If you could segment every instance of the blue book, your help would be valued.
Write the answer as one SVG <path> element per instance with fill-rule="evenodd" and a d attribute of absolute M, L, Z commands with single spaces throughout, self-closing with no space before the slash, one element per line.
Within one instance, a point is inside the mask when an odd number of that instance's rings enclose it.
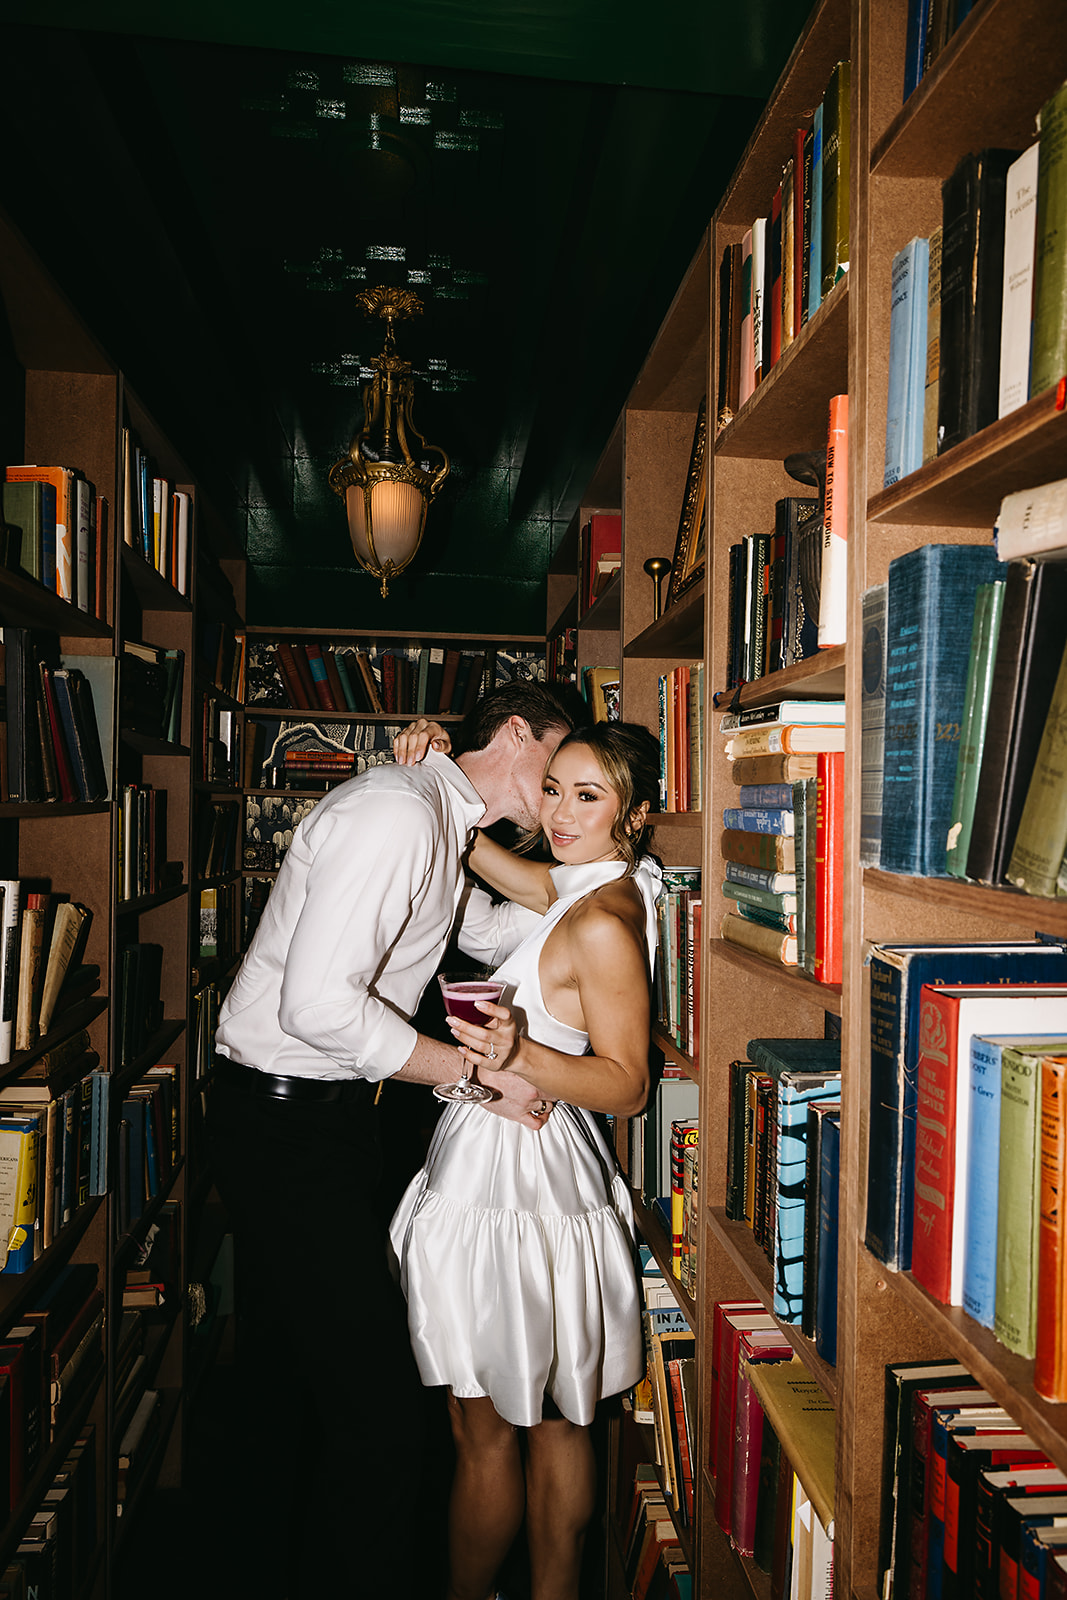
<path fill-rule="evenodd" d="M 891 275 L 889 370 L 884 472 L 884 487 L 889 487 L 922 465 L 922 434 L 926 363 L 929 244 L 927 238 L 913 238 L 892 258 Z"/>
<path fill-rule="evenodd" d="M 875 1257 L 893 1270 L 907 1270 L 911 1263 L 912 1217 L 912 1177 L 914 1172 L 916 1093 L 921 988 L 924 983 L 949 984 L 1003 982 L 1053 983 L 1065 980 L 1067 949 L 1063 942 L 1041 941 L 953 944 L 941 943 L 874 945 L 870 958 L 870 1086 L 867 1200 L 865 1243 Z"/>
<path fill-rule="evenodd" d="M 830 1365 L 836 1364 L 837 1319 L 838 1213 L 838 1198 L 840 1163 L 840 1114 L 827 1114 L 823 1119 L 820 1158 L 818 1240 L 816 1252 L 817 1276 L 815 1291 L 815 1341 L 817 1353 Z"/>
<path fill-rule="evenodd" d="M 996 1245 L 1001 1077 L 1001 1041 L 971 1036 L 969 1089 L 970 1099 L 970 1141 L 968 1153 L 967 1190 L 962 1304 L 967 1313 L 983 1326 L 992 1329 L 995 1307 Z"/>
<path fill-rule="evenodd" d="M 95 1197 L 108 1192 L 108 1096 L 110 1076 L 107 1071 L 99 1069 L 92 1072 L 93 1132 L 90 1171 L 90 1194 Z"/>
<path fill-rule="evenodd" d="M 823 108 L 821 100 L 814 110 L 813 121 L 812 170 L 808 290 L 808 317 L 812 316 L 821 304 L 823 183 L 822 160 L 823 132 Z"/>
<path fill-rule="evenodd" d="M 780 1075 L 777 1087 L 777 1122 L 776 1199 L 773 1232 L 772 1262 L 774 1274 L 773 1313 L 783 1321 L 800 1325 L 803 1316 L 805 1223 L 807 1198 L 808 1105 L 814 1101 L 840 1099 L 840 1072 L 796 1072 L 787 1070 Z"/>
<path fill-rule="evenodd" d="M 903 100 L 907 99 L 917 86 L 922 77 L 929 10 L 929 0 L 909 0 L 906 25 Z"/>
<path fill-rule="evenodd" d="M 793 837 L 794 829 L 794 819 L 792 807 L 762 808 L 748 808 L 741 806 L 723 808 L 723 828 Z"/>
<path fill-rule="evenodd" d="M 780 893 L 797 893 L 797 873 L 779 871 L 754 867 L 744 863 L 726 862 L 724 866 L 727 881 Z"/>
<path fill-rule="evenodd" d="M 741 808 L 778 808 L 792 810 L 793 801 L 792 782 L 740 785 L 738 789 L 738 800 Z"/>
<path fill-rule="evenodd" d="M 946 845 L 954 796 L 960 724 L 963 713 L 970 656 L 970 629 L 944 625 L 947 618 L 973 615 L 978 585 L 1005 577 L 1006 570 L 990 545 L 925 545 L 890 562 L 888 580 L 886 698 L 883 780 L 883 812 L 880 866 L 884 870 L 921 876 L 947 876 Z"/>

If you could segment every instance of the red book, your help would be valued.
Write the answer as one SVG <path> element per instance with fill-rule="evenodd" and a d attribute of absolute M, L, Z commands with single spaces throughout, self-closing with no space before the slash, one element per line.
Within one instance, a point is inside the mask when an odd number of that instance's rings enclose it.
<path fill-rule="evenodd" d="M 727 1535 L 732 1531 L 733 1475 L 738 1392 L 738 1367 L 742 1333 L 757 1332 L 780 1337 L 780 1331 L 772 1315 L 765 1313 L 730 1313 L 724 1318 L 720 1353 L 718 1383 L 718 1434 L 716 1444 L 716 1469 L 715 1514 L 718 1524 Z"/>
<path fill-rule="evenodd" d="M 826 984 L 841 984 L 843 975 L 842 899 L 843 885 L 844 752 L 819 752 L 818 757 L 815 864 L 816 882 L 816 913 L 814 974 L 816 981 Z"/>
<path fill-rule="evenodd" d="M 848 394 L 831 397 L 829 410 L 827 457 L 818 637 L 819 648 L 826 648 L 844 644 L 846 639 L 847 596 L 848 481 L 847 466 L 848 444 Z"/>
<path fill-rule="evenodd" d="M 910 1506 L 903 1509 L 908 1521 L 904 1544 L 905 1583 L 894 1586 L 904 1595 L 925 1593 L 929 1521 L 935 1494 L 933 1479 L 935 1466 L 931 1450 L 932 1416 L 936 1410 L 947 1415 L 971 1408 L 994 1408 L 995 1403 L 988 1392 L 974 1387 L 961 1387 L 953 1390 L 939 1389 L 917 1391 L 912 1398 L 911 1457 L 910 1464 Z"/>
<path fill-rule="evenodd" d="M 286 642 L 280 642 L 274 646 L 275 657 L 289 698 L 290 705 L 295 709 L 311 709 L 311 702 L 305 692 L 302 679 L 297 669 L 293 654 L 293 647 Z"/>
<path fill-rule="evenodd" d="M 440 703 L 437 709 L 437 713 L 450 713 L 459 665 L 461 652 L 447 646 L 445 651 L 441 683 Z"/>
<path fill-rule="evenodd" d="M 733 1317 L 753 1317 L 766 1319 L 755 1324 L 759 1326 L 775 1326 L 774 1322 L 760 1301 L 750 1300 L 716 1302 L 713 1309 L 711 1346 L 710 1411 L 708 1433 L 708 1470 L 713 1477 L 717 1475 L 719 1401 L 722 1367 L 722 1353 L 727 1319 Z"/>
<path fill-rule="evenodd" d="M 579 580 L 580 616 L 589 609 L 593 599 L 593 586 L 597 575 L 598 563 L 603 556 L 621 552 L 621 512 L 595 511 L 581 531 L 580 544 L 580 565 Z"/>
<path fill-rule="evenodd" d="M 1067 1217 L 1064 1212 L 1067 1159 L 1067 1057 L 1047 1057 L 1041 1063 L 1039 1158 L 1040 1188 L 1039 1248 L 1034 1385 L 1039 1395 L 1056 1402 L 1067 1401 Z"/>
<path fill-rule="evenodd" d="M 320 705 L 305 646 L 298 642 L 293 642 L 290 647 L 293 662 L 303 688 L 307 708 L 313 709 Z"/>
<path fill-rule="evenodd" d="M 945 1304 L 962 1304 L 967 1165 L 970 1141 L 970 1039 L 975 1035 L 986 1037 L 1055 1031 L 1067 1024 L 1067 988 L 1055 985 L 995 984 L 948 986 L 923 985 L 920 1007 L 913 1218 L 912 1275 L 933 1296 Z"/>
<path fill-rule="evenodd" d="M 747 1364 L 759 1361 L 786 1361 L 792 1357 L 792 1348 L 779 1329 L 766 1332 L 742 1333 L 739 1345 L 733 1458 L 731 1465 L 731 1508 L 729 1533 L 734 1546 L 743 1557 L 753 1557 L 761 1457 L 764 1413 L 747 1372 Z"/>

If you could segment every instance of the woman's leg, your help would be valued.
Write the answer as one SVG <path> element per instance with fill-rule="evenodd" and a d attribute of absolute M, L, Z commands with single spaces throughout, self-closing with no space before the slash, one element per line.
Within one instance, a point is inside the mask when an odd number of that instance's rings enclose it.
<path fill-rule="evenodd" d="M 526 1496 L 517 1430 L 501 1418 L 488 1398 L 458 1399 L 450 1393 L 448 1401 L 456 1458 L 449 1513 L 449 1545 L 450 1561 L 449 1600 L 488 1600 L 494 1593 L 496 1577 L 522 1523 Z"/>
<path fill-rule="evenodd" d="M 560 1418 L 543 1421 L 527 1431 L 526 1489 L 527 1493 L 527 1540 L 529 1549 L 532 1600 L 578 1600 L 585 1532 L 595 1510 L 596 1468 L 589 1429 Z"/>

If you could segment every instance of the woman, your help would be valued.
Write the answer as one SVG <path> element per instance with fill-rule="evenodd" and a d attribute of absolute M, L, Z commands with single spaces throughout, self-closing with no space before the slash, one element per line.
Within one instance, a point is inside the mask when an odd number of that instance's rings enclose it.
<path fill-rule="evenodd" d="M 588 1429 L 597 1400 L 632 1386 L 644 1369 L 632 1212 L 626 1185 L 590 1110 L 630 1116 L 643 1109 L 648 1090 L 649 982 L 655 939 L 659 868 L 644 851 L 647 814 L 658 792 L 659 748 L 649 730 L 632 724 L 599 723 L 566 736 L 545 769 L 540 825 L 557 864 L 524 860 L 479 834 L 470 856 L 473 870 L 509 898 L 543 914 L 541 921 L 496 972 L 506 983 L 500 1005 L 483 1002 L 484 1026 L 448 1019 L 465 1061 L 490 1088 L 499 1073 L 518 1073 L 539 1090 L 547 1113 L 540 1132 L 485 1115 L 479 1106 L 449 1105 L 440 1119 L 424 1168 L 410 1184 L 390 1227 L 423 1383 L 447 1386 L 457 1461 L 450 1508 L 450 1600 L 485 1600 L 526 1513 L 533 1600 L 577 1600 L 584 1532 L 595 1507 L 595 1469 Z"/>

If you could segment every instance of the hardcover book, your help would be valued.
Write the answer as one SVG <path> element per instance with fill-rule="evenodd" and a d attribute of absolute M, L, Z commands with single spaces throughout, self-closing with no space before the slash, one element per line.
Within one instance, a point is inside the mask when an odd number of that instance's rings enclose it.
<path fill-rule="evenodd" d="M 862 865 L 876 867 L 880 864 L 881 848 L 886 693 L 886 636 L 888 584 L 882 583 L 864 591 L 862 605 L 860 858 Z"/>
<path fill-rule="evenodd" d="M 1036 212 L 1039 146 L 1036 141 L 1009 168 L 1006 180 L 1006 191 L 998 413 L 1001 418 L 1026 402 L 1029 396 L 1031 328 L 1033 298 L 1033 271 L 1036 235 Z"/>
<path fill-rule="evenodd" d="M 887 488 L 922 465 L 922 430 L 926 364 L 929 240 L 915 237 L 893 257 L 890 287 L 890 327 L 889 378 L 883 483 Z"/>
<path fill-rule="evenodd" d="M 978 586 L 1004 575 L 992 545 L 930 545 L 913 550 L 891 562 L 888 579 L 886 709 L 881 869 L 923 876 L 946 876 L 945 853 L 955 784 L 959 735 L 970 656 L 970 629 L 946 629 L 941 622 L 946 615 L 972 615 Z"/>
<path fill-rule="evenodd" d="M 1040 139 L 1038 169 L 1030 393 L 1031 398 L 1058 383 L 1067 371 L 1067 262 L 1063 247 L 1064 220 L 1067 212 L 1067 86 L 1061 86 L 1042 106 L 1038 121 Z"/>
<path fill-rule="evenodd" d="M 1003 607 L 1005 583 L 999 581 L 979 585 L 976 598 L 955 781 L 946 850 L 946 869 L 951 876 L 965 877 L 971 838 L 992 688 L 992 678 Z"/>

